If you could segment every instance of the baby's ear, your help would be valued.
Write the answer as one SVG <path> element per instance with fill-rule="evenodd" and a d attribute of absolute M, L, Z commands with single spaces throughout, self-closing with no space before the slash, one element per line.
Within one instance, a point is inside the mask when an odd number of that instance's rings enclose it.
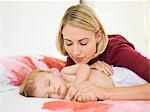
<path fill-rule="evenodd" d="M 99 43 L 101 39 L 102 32 L 101 28 L 96 34 L 96 43 Z"/>

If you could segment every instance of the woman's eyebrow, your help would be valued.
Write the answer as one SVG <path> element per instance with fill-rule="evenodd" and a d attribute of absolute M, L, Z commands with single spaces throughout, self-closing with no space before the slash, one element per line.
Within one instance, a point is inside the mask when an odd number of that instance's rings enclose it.
<path fill-rule="evenodd" d="M 90 38 L 82 38 L 84 39 L 80 39 L 79 41 L 88 40 Z M 64 40 L 72 42 L 72 41 L 68 39 L 64 39 Z"/>
<path fill-rule="evenodd" d="M 84 38 L 78 41 L 88 40 L 90 38 Z"/>
<path fill-rule="evenodd" d="M 64 40 L 72 42 L 72 41 L 68 39 L 64 39 Z"/>

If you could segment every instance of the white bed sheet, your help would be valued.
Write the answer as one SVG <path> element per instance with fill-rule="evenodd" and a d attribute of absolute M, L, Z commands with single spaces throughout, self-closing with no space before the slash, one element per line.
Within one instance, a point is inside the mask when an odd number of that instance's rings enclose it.
<path fill-rule="evenodd" d="M 20 88 L 11 86 L 12 87 L 8 87 L 7 91 L 5 87 L 2 92 L 2 89 L 0 89 L 0 112 L 52 112 L 54 111 L 46 110 L 42 109 L 43 103 L 50 101 L 56 101 L 56 99 L 44 98 L 30 98 L 24 97 L 20 95 L 19 94 L 19 89 Z M 107 108 L 104 112 L 139 112 L 150 112 L 150 101 L 113 101 L 110 100 L 106 101 L 102 101 L 98 102 L 100 103 L 99 107 L 92 106 L 94 107 L 92 109 L 102 109 L 107 107 L 103 104 L 110 104 L 112 105 L 108 105 L 108 110 Z M 87 110 L 86 109 L 84 106 L 85 105 L 78 106 L 81 108 L 77 108 L 79 107 L 75 105 L 71 106 L 68 106 L 66 111 L 65 112 L 69 109 L 73 109 L 75 108 L 79 110 L 81 110 L 82 109 L 81 106 L 84 107 L 83 109 Z M 66 106 L 69 103 L 65 102 L 64 102 Z M 63 110 L 58 112 L 64 112 L 64 109 L 61 109 Z M 60 103 L 55 103 L 58 104 Z M 59 104 L 58 107 L 59 109 Z M 89 108 L 91 109 L 91 107 Z M 100 110 L 96 110 L 98 111 Z"/>
<path fill-rule="evenodd" d="M 16 88 L 8 89 L 10 90 L 0 91 L 0 112 L 51 112 L 47 110 L 43 110 L 42 107 L 43 103 L 49 101 L 53 101 L 56 99 L 44 98 L 30 98 L 24 97 L 19 94 L 19 90 L 18 87 L 14 87 Z"/>

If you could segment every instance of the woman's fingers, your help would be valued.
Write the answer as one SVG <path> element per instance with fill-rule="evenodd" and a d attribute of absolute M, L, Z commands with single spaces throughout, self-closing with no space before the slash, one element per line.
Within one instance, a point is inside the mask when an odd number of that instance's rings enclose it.
<path fill-rule="evenodd" d="M 103 61 L 99 61 L 95 62 L 92 66 L 91 64 L 91 68 L 93 68 L 97 69 L 102 72 L 106 74 L 107 75 L 112 75 L 113 73 L 113 71 L 111 65 L 108 64 Z"/>
<path fill-rule="evenodd" d="M 75 95 L 77 92 L 76 88 L 73 87 L 71 91 L 69 96 L 71 100 L 72 100 Z"/>
<path fill-rule="evenodd" d="M 97 99 L 96 96 L 91 93 L 78 93 L 80 94 L 77 93 L 74 98 L 73 101 L 86 102 L 92 102 L 90 101 L 94 102 L 98 100 Z"/>
<path fill-rule="evenodd" d="M 93 95 L 90 99 L 90 101 L 95 102 L 97 101 L 97 98 L 94 96 Z"/>
<path fill-rule="evenodd" d="M 83 96 L 79 96 L 77 100 L 77 101 L 82 102 L 83 100 Z"/>
<path fill-rule="evenodd" d="M 97 65 L 100 69 L 100 70 L 106 74 L 107 75 L 112 75 L 111 69 L 112 69 L 109 65 L 102 61 L 98 61 L 97 64 Z"/>
<path fill-rule="evenodd" d="M 108 64 L 103 61 L 101 62 L 105 67 L 106 69 L 109 73 L 111 76 L 113 74 L 113 70 L 111 65 Z"/>
<path fill-rule="evenodd" d="M 66 100 L 70 100 L 69 95 L 68 91 L 64 99 Z"/>
<path fill-rule="evenodd" d="M 97 101 L 97 97 L 96 96 L 93 92 L 92 87 L 93 89 L 93 85 L 91 85 L 91 82 L 90 84 L 87 80 L 86 82 L 84 82 L 79 85 L 78 86 L 78 90 L 73 99 L 75 101 L 85 102 L 92 101 Z"/>
<path fill-rule="evenodd" d="M 97 101 L 97 97 L 96 96 L 94 91 L 93 93 L 93 88 L 94 90 L 93 86 L 95 85 L 93 85 L 87 81 L 85 82 L 83 82 L 75 86 L 71 86 L 69 89 L 65 98 L 66 100 L 70 100 L 82 102 Z"/>
<path fill-rule="evenodd" d="M 79 98 L 81 94 L 80 92 L 77 92 L 74 97 L 73 100 L 73 101 L 77 101 L 78 97 Z"/>
<path fill-rule="evenodd" d="M 72 85 L 68 90 L 67 94 L 65 98 L 67 100 L 72 100 L 77 92 L 77 89 L 75 85 Z"/>

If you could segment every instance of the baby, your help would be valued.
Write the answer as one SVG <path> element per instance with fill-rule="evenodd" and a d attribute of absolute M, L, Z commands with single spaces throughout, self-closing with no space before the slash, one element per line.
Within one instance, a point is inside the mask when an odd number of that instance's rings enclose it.
<path fill-rule="evenodd" d="M 99 70 L 90 70 L 90 68 L 88 65 L 84 64 L 78 64 L 63 68 L 61 72 L 61 75 L 59 75 L 58 71 L 54 70 L 54 69 L 49 71 L 39 70 L 34 71 L 29 74 L 25 79 L 20 88 L 20 94 L 21 94 L 28 97 L 30 96 L 37 97 L 44 97 L 49 98 L 49 97 L 53 98 L 57 98 L 62 99 L 64 98 L 66 94 L 68 89 L 72 83 L 79 83 L 88 80 L 94 84 L 98 86 L 105 87 L 113 87 L 113 83 L 111 78 L 108 78 L 110 77 L 106 75 L 102 75 L 104 74 L 97 71 Z"/>
<path fill-rule="evenodd" d="M 75 64 L 77 65 L 67 66 L 69 67 L 64 67 L 61 72 L 61 76 L 59 73 L 55 73 L 58 71 L 50 70 L 51 71 L 38 70 L 31 72 L 25 79 L 20 88 L 20 94 L 25 96 L 28 97 L 34 97 L 51 98 L 64 99 L 67 93 L 67 91 L 71 85 L 80 83 L 84 81 L 88 81 L 95 85 L 99 87 L 110 88 L 117 86 L 126 86 L 137 85 L 146 83 L 146 81 L 141 78 L 135 74 L 135 73 L 128 69 L 121 67 L 113 67 L 114 74 L 112 76 L 108 76 L 98 70 L 89 68 L 89 65 L 85 64 Z"/>

